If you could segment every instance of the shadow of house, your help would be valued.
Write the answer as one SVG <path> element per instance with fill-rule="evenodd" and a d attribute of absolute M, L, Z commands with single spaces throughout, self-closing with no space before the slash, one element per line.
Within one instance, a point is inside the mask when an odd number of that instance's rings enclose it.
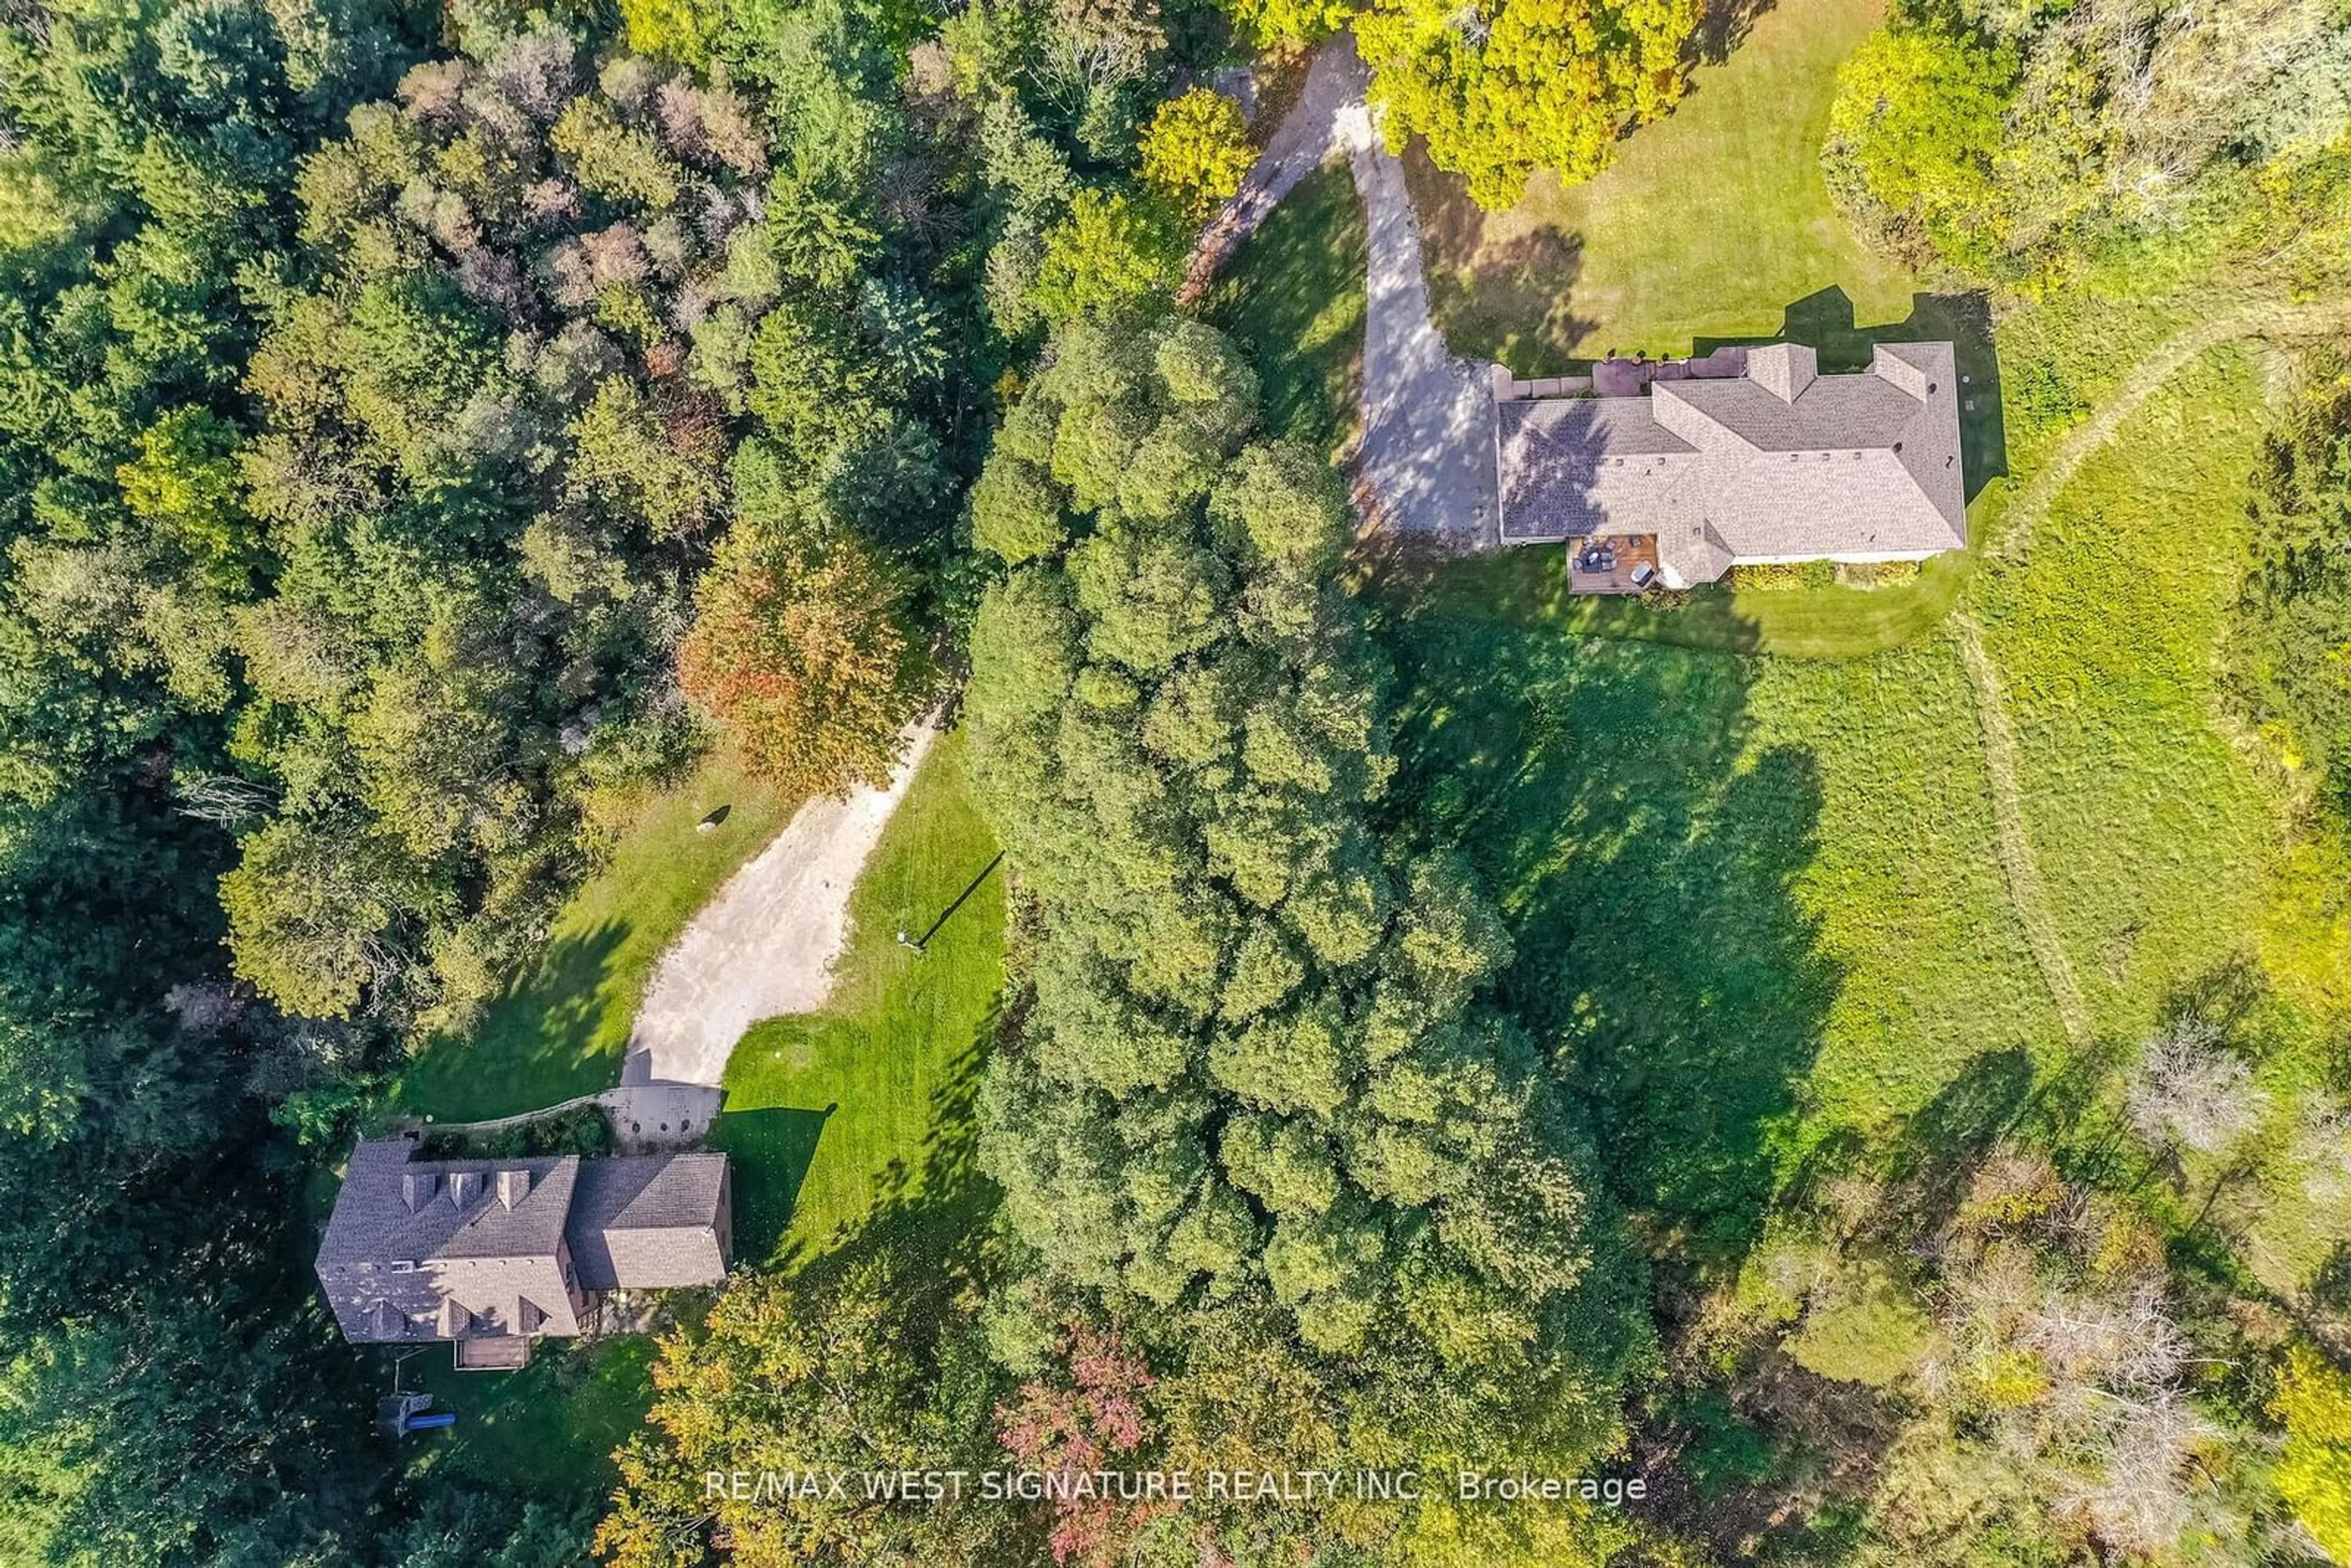
<path fill-rule="evenodd" d="M 1814 857 L 1823 790 L 1814 757 L 1796 746 L 1756 749 L 1746 711 L 1754 666 L 1741 659 L 1512 629 L 1419 611 L 1385 629 L 1403 680 L 1396 796 L 1434 836 L 1458 845 L 1485 877 L 1513 933 L 1516 951 L 1498 997 L 1591 1100 L 1603 1159 L 1620 1199 L 1642 1220 L 1658 1254 L 1698 1265 L 1733 1264 L 1755 1239 L 1790 1163 L 1789 1138 L 1843 973 L 1820 949 L 1818 923 L 1798 905 L 1793 884 Z"/>
<path fill-rule="evenodd" d="M 723 1113 L 712 1135 L 713 1145 L 727 1152 L 734 1164 L 736 1251 L 738 1258 L 763 1266 L 774 1254 L 785 1231 L 834 1107 L 819 1110 L 780 1107 Z"/>
<path fill-rule="evenodd" d="M 1769 336 L 1695 338 L 1693 354 L 1701 357 L 1721 347 L 1754 347 L 1784 340 L 1813 348 L 1822 373 L 1844 373 L 1867 368 L 1876 344 L 1933 341 L 1952 342 L 1960 381 L 1959 398 L 1965 498 L 1972 502 L 1991 479 L 2007 475 L 2001 378 L 1988 298 L 1981 293 L 1913 295 L 1910 313 L 1899 322 L 1864 327 L 1856 323 L 1854 302 L 1842 287 L 1831 286 L 1785 306 L 1780 331 Z"/>

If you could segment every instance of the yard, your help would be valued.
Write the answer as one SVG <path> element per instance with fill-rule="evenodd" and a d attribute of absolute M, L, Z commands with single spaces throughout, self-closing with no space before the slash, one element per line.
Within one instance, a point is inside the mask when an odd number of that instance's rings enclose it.
<path fill-rule="evenodd" d="M 1915 280 L 1855 241 L 1831 204 L 1817 164 L 1839 65 L 1881 19 L 1883 0 L 1786 0 L 1760 9 L 1726 57 L 1718 47 L 1693 74 L 1689 95 L 1667 120 L 1641 129 L 1622 145 L 1615 166 L 1588 185 L 1563 189 L 1549 175 L 1537 175 L 1519 207 L 1489 215 L 1469 202 L 1459 181 L 1437 171 L 1416 152 L 1405 163 L 1426 234 L 1432 315 L 1457 353 L 1499 361 L 1522 375 L 1559 375 L 1571 361 L 1619 353 L 1687 354 L 1696 340 L 1777 336 L 1784 308 L 1831 287 L 1843 287 L 1865 324 L 1899 320 L 1908 314 Z"/>
<path fill-rule="evenodd" d="M 852 934 L 830 1006 L 820 1014 L 768 1021 L 745 1035 L 726 1070 L 727 1107 L 715 1141 L 737 1159 L 737 1253 L 746 1262 L 792 1261 L 818 1254 L 872 1218 L 918 1214 L 953 1226 L 969 1219 L 977 1198 L 969 1141 L 970 1102 L 1002 983 L 1004 926 L 1003 873 L 963 771 L 963 741 L 951 734 L 936 743 L 869 862 L 851 903 Z M 900 931 L 918 936 L 969 891 L 917 954 L 896 940 Z"/>
<path fill-rule="evenodd" d="M 624 1337 L 595 1342 L 541 1341 L 529 1368 L 511 1373 L 460 1373 L 454 1370 L 447 1344 L 428 1345 L 402 1367 L 402 1387 L 433 1392 L 435 1410 L 455 1410 L 460 1417 L 455 1427 L 402 1439 L 417 1469 L 457 1471 L 475 1484 L 497 1484 L 560 1502 L 605 1492 L 618 1477 L 611 1455 L 641 1423 L 651 1395 L 649 1370 L 654 1347 L 648 1338 Z"/>
<path fill-rule="evenodd" d="M 1568 599 L 1557 550 L 1364 567 L 1404 701 L 1396 810 L 1471 856 L 1501 902 L 1517 942 L 1502 998 L 1592 1094 L 1610 1166 L 1662 1255 L 1735 1256 L 1784 1185 L 1814 1160 L 1884 1155 L 2111 1092 L 2111 1071 L 2178 998 L 2225 976 L 2250 977 L 2264 1074 L 2287 1103 L 2351 1009 L 2341 867 L 2284 829 L 2283 792 L 2230 730 L 2213 655 L 2246 557 L 2245 486 L 2264 423 L 2262 380 L 2250 356 L 2227 341 L 2150 379 L 2159 345 L 2243 301 L 2186 295 L 2126 304 L 2067 297 L 2010 311 L 1994 331 L 1971 302 L 1927 299 L 1914 327 L 1972 344 L 1970 555 L 1943 559 L 1901 587 L 1702 591 L 1679 606 Z M 1331 287 L 1315 246 L 1259 241 L 1237 256 L 1228 320 L 1259 291 L 1280 299 Z M 2288 1285 L 2334 1232 L 2294 1205 L 2248 1199 L 2235 1214 Z M 1828 363 L 1857 361 L 1870 335 L 1827 314 L 1805 321 Z M 2034 879 L 2011 885 L 1995 800 L 2012 799 Z M 1709 319 L 1696 303 L 1667 348 L 1776 323 Z M 2043 932 L 2080 995 L 2078 1037 L 2044 973 Z M 1980 689 L 1961 648 L 1965 630 L 1980 634 L 1997 694 Z M 1988 701 L 2014 741 L 1999 763 L 1984 740 Z M 1651 129 L 1632 139 L 1620 174 L 1635 173 Z M 1752 211 L 1729 225 L 1751 233 L 1783 220 Z M 2109 432 L 2089 423 L 2095 410 L 2129 408 Z M 1252 350 L 1278 361 L 1283 344 L 1258 336 Z M 2064 455 L 2070 479 L 2036 484 Z"/>
<path fill-rule="evenodd" d="M 1507 998 L 1598 1095 L 1602 1132 L 1628 1198 L 1694 1251 L 1743 1244 L 1773 1194 L 1808 1155 L 1829 1146 L 1882 1148 L 1958 1084 L 1997 1084 L 2011 1112 L 2055 1071 L 2131 1047 L 2173 998 L 2241 958 L 2262 977 L 2261 1025 L 2286 1077 L 2338 1019 L 2321 1016 L 2344 956 L 2335 927 L 2294 918 L 2281 796 L 2224 727 L 2211 653 L 2244 559 L 2244 485 L 2262 425 L 2260 383 L 2245 356 L 2223 348 L 2174 376 L 2059 493 L 2022 562 L 1991 560 L 1935 590 L 1980 623 L 2016 743 L 2015 790 L 2050 921 L 2084 997 L 2091 1036 L 2070 1040 L 2001 863 L 1980 706 L 1951 625 L 1896 613 L 1846 628 L 1840 661 L 1758 657 L 1715 648 L 1802 650 L 1795 621 L 1770 626 L 1766 594 L 1651 615 L 1640 639 L 1574 634 L 1608 629 L 1510 578 L 1509 558 L 1441 568 L 1432 593 L 1383 595 L 1408 702 L 1402 787 L 1492 880 L 1519 938 Z M 2026 429 L 2036 455 L 2069 422 Z M 1806 625 L 1837 607 L 1825 589 L 1803 611 Z M 2085 314 L 2054 340 L 2100 328 Z"/>
<path fill-rule="evenodd" d="M 789 821 L 799 801 L 782 798 L 723 753 L 707 758 L 677 788 L 648 796 L 619 832 L 602 869 L 578 890 L 553 923 L 538 956 L 511 979 L 470 1035 L 442 1037 L 413 1062 L 396 1087 L 393 1109 L 447 1121 L 481 1119 L 527 1111 L 617 1084 L 632 1022 L 655 962 L 711 894 Z M 721 806 L 728 814 L 713 831 L 698 833 L 697 824 Z"/>

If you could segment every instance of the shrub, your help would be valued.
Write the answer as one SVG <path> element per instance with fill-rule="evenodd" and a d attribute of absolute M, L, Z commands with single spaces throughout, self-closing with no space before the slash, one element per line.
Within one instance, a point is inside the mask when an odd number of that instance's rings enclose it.
<path fill-rule="evenodd" d="M 1727 575 L 1727 581 L 1735 591 L 1749 592 L 1771 592 L 1794 591 L 1805 585 L 1800 566 L 1791 563 L 1745 565 L 1734 567 Z"/>
<path fill-rule="evenodd" d="M 1866 590 L 1904 586 L 1917 581 L 1922 569 L 1920 561 L 1896 561 L 1851 563 L 1839 567 L 1837 580 L 1845 586 Z"/>
<path fill-rule="evenodd" d="M 1933 1327 L 1908 1288 L 1884 1262 L 1868 1259 L 1843 1271 L 1808 1307 L 1802 1326 L 1782 1343 L 1792 1360 L 1820 1376 L 1881 1388 L 1891 1386 L 1907 1371 L 1933 1340 Z"/>
<path fill-rule="evenodd" d="M 2295 1346 L 2281 1372 L 2270 1411 L 2284 1424 L 2287 1436 L 2277 1475 L 2279 1490 L 2320 1545 L 2337 1561 L 2351 1560 L 2351 1377 L 2332 1366 L 2308 1346 Z"/>

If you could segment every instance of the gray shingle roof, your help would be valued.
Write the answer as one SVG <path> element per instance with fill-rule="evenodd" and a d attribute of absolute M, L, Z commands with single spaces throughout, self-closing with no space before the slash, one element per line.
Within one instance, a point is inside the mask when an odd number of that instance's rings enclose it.
<path fill-rule="evenodd" d="M 726 1265 L 722 1239 L 727 1220 L 728 1171 L 724 1155 L 689 1153 L 592 1161 L 583 1166 L 574 1198 L 569 1233 L 574 1259 L 585 1287 L 595 1290 L 662 1288 L 710 1283 L 724 1276 Z"/>
<path fill-rule="evenodd" d="M 1916 554 L 1964 547 L 1966 538 L 1954 353 L 1949 343 L 1878 344 L 1867 372 L 1816 376 L 1810 350 L 1785 344 L 1750 351 L 1746 378 L 1656 382 L 1647 397 L 1510 402 L 1498 406 L 1501 538 L 1511 544 L 1604 533 L 1656 535 L 1662 561 L 1682 581 L 1709 581 L 1736 560 Z"/>
<path fill-rule="evenodd" d="M 724 1155 L 687 1154 L 603 1160 L 566 1156 L 508 1160 L 416 1161 L 413 1139 L 361 1140 L 353 1153 L 316 1260 L 317 1274 L 346 1338 L 357 1343 L 530 1334 L 577 1335 L 585 1291 L 711 1283 L 724 1277 L 729 1180 Z"/>

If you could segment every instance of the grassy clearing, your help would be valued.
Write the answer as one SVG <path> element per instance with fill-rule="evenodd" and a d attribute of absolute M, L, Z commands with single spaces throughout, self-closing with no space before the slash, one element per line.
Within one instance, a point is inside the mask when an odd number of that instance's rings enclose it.
<path fill-rule="evenodd" d="M 1486 870 L 1520 936 L 1509 999 L 1596 1092 L 1613 1168 L 1667 1235 L 1737 1247 L 1803 1155 L 1825 1145 L 1920 1137 L 1967 1105 L 2015 1114 L 2036 1084 L 2077 1061 L 2032 957 L 2000 865 L 1975 698 L 1940 609 L 1895 606 L 1882 625 L 1842 628 L 1841 661 L 1761 657 L 1705 648 L 1817 653 L 1801 618 L 1842 608 L 1821 599 L 1779 625 L 1761 594 L 1656 617 L 1636 642 L 1541 591 L 1490 592 L 1499 562 L 1447 567 L 1425 597 L 1395 597 L 1388 627 L 1408 695 L 1404 788 Z M 2283 977 L 2340 965 L 2339 931 L 2283 912 L 2290 855 L 2277 789 L 2233 739 L 2213 687 L 2213 647 L 2243 564 L 2243 487 L 2262 423 L 2259 388 L 2244 357 L 2224 350 L 2170 381 L 2063 490 L 2024 564 L 1987 564 L 1937 591 L 1965 601 L 2001 674 L 2017 747 L 2022 814 L 2055 926 L 2088 1000 L 2100 1060 L 2137 1045 L 2171 1000 L 2240 959 Z M 2032 364 L 2063 339 L 2158 340 L 2163 312 L 2131 311 L 2110 325 L 2071 305 L 2058 319 L 2022 318 L 2014 362 Z M 2329 1026 L 2281 982 L 2256 1009 L 2273 1080 L 2290 1080 Z M 2027 465 L 2074 422 L 2064 410 L 2019 418 Z M 1906 635 L 1915 640 L 1872 653 L 1853 643 Z"/>
<path fill-rule="evenodd" d="M 884 833 L 852 898 L 852 934 L 831 1004 L 822 1014 L 768 1021 L 746 1034 L 727 1068 L 728 1107 L 714 1141 L 739 1161 L 737 1199 L 737 1254 L 750 1261 L 815 1255 L 878 1211 L 949 1192 L 967 1193 L 969 1096 L 1001 985 L 1005 915 L 1000 866 L 972 885 L 998 852 L 964 777 L 961 738 L 950 735 L 935 745 Z M 916 955 L 896 942 L 895 933 L 925 931 L 968 888 L 971 894 Z"/>
<path fill-rule="evenodd" d="M 1250 350 L 1263 384 L 1267 424 L 1272 432 L 1333 452 L 1352 444 L 1356 430 L 1366 298 L 1366 256 L 1364 215 L 1345 162 L 1333 161 L 1302 181 L 1235 256 L 1227 276 L 1205 302 L 1207 318 Z"/>
<path fill-rule="evenodd" d="M 649 1338 L 627 1337 L 594 1342 L 541 1341 L 530 1366 L 517 1373 L 458 1373 L 446 1345 L 431 1346 L 406 1364 L 402 1385 L 434 1392 L 435 1410 L 455 1410 L 460 1417 L 455 1427 L 405 1438 L 417 1471 L 444 1469 L 476 1485 L 494 1482 L 540 1497 L 567 1500 L 608 1490 L 618 1477 L 611 1456 L 643 1420 L 652 1395 L 649 1375 L 654 1346 Z"/>
<path fill-rule="evenodd" d="M 394 1090 L 394 1109 L 451 1121 L 512 1114 L 616 1084 L 630 1028 L 653 966 L 689 920 L 735 870 L 778 832 L 799 805 L 747 774 L 730 756 L 706 758 L 679 787 L 650 796 L 621 831 L 603 869 L 580 889 L 554 921 L 539 956 L 511 980 L 470 1037 L 438 1039 L 413 1061 Z M 729 815 L 710 833 L 696 832 L 696 824 L 722 805 Z"/>
<path fill-rule="evenodd" d="M 1559 374 L 1570 361 L 1607 352 L 1687 353 L 1696 339 L 1774 336 L 1786 305 L 1840 286 L 1865 321 L 1894 320 L 1907 311 L 1915 280 L 1857 244 L 1831 204 L 1817 164 L 1839 65 L 1882 18 L 1882 0 L 1786 0 L 1754 18 L 1750 31 L 1718 63 L 1698 68 L 1689 98 L 1664 122 L 1643 129 L 1625 144 L 1614 169 L 1573 189 L 1539 174 L 1520 206 L 1499 215 L 1479 213 L 1460 184 L 1415 155 L 1406 165 L 1426 239 L 1432 313 L 1455 351 L 1499 361 L 1523 374 Z"/>
<path fill-rule="evenodd" d="M 1598 1092 L 1604 1141 L 1630 1196 L 1703 1243 L 1737 1243 L 1795 1154 L 1839 1128 L 1876 1136 L 1919 1108 L 1975 1054 L 1995 1049 L 2045 1056 L 2062 1036 L 2001 886 L 1968 684 L 1948 637 L 1846 663 L 1758 659 L 1456 617 L 1433 601 L 1391 625 L 1407 691 L 1405 789 L 1484 870 L 1519 938 L 1505 998 Z"/>
<path fill-rule="evenodd" d="M 2145 1030 L 2150 998 L 2241 948 L 2256 949 L 2273 888 L 2277 816 L 2275 793 L 2213 720 L 2220 706 L 2212 656 L 2248 553 L 2245 483 L 2264 423 L 2251 365 L 2233 349 L 2206 357 L 2147 403 L 2076 476 L 2040 526 L 2024 568 L 1986 573 L 1978 596 L 1987 648 L 2001 667 L 2018 744 L 2026 822 L 2062 937 L 2101 1030 L 2126 1034 Z"/>

